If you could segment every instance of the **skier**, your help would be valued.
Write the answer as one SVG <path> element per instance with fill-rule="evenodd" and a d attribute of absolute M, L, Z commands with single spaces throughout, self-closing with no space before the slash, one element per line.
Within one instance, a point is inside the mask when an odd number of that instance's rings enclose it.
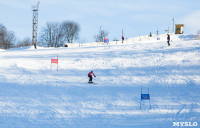
<path fill-rule="evenodd" d="M 35 42 L 34 45 L 35 49 L 37 49 L 36 44 Z"/>
<path fill-rule="evenodd" d="M 122 36 L 122 44 L 124 41 L 124 36 Z"/>
<path fill-rule="evenodd" d="M 167 41 L 169 47 L 170 45 L 170 36 L 171 35 L 167 34 Z"/>
<path fill-rule="evenodd" d="M 96 77 L 93 71 L 92 71 L 88 73 L 89 81 L 88 83 L 93 83 L 92 80 L 93 76 L 92 78 L 92 74 L 95 78 Z"/>
<path fill-rule="evenodd" d="M 149 36 L 152 37 L 152 34 L 151 31 Z"/>

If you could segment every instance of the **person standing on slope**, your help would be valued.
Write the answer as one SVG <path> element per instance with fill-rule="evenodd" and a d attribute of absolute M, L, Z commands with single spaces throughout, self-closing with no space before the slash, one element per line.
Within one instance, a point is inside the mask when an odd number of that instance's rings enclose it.
<path fill-rule="evenodd" d="M 92 71 L 88 73 L 89 81 L 90 82 L 92 83 L 92 77 L 93 79 L 92 74 L 95 78 L 96 77 L 93 71 Z"/>
<path fill-rule="evenodd" d="M 167 41 L 169 47 L 170 45 L 170 34 L 167 34 Z"/>
<path fill-rule="evenodd" d="M 124 41 L 124 36 L 122 36 L 122 44 Z"/>

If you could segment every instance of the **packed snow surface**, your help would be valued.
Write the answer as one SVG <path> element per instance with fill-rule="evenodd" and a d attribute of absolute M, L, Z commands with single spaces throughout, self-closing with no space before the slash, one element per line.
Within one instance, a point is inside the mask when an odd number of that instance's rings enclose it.
<path fill-rule="evenodd" d="M 120 42 L 112 42 L 108 45 L 98 44 L 76 45 L 63 48 L 47 48 L 39 47 L 35 50 L 33 47 L 5 50 L 0 50 L 0 128 L 169 128 L 173 127 L 173 122 L 197 122 L 200 128 L 200 41 L 186 38 L 172 35 L 172 39 L 171 46 L 167 46 L 166 35 L 150 37 L 139 37 L 126 40 L 123 44 Z M 93 79 L 94 84 L 88 84 L 88 79 L 87 75 L 92 69 L 97 77 Z M 141 87 L 144 94 L 148 92 L 149 88 L 150 100 L 141 101 Z M 56 63 L 51 65 L 51 58 L 56 59 L 58 54 L 58 72 Z"/>

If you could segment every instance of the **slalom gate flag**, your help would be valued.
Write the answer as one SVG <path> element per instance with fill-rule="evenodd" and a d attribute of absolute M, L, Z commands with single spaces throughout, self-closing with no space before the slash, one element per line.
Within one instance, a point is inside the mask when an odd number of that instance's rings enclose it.
<path fill-rule="evenodd" d="M 104 41 L 104 43 L 109 43 L 109 39 L 105 38 Z"/>
<path fill-rule="evenodd" d="M 52 63 L 57 64 L 57 72 L 58 70 L 58 53 L 57 55 L 57 59 L 52 59 L 51 57 L 51 62 L 50 71 L 52 67 Z"/>
<path fill-rule="evenodd" d="M 141 100 L 150 100 L 150 95 L 148 94 L 141 94 Z"/>
<path fill-rule="evenodd" d="M 57 63 L 58 65 L 58 59 L 51 59 L 51 63 Z"/>

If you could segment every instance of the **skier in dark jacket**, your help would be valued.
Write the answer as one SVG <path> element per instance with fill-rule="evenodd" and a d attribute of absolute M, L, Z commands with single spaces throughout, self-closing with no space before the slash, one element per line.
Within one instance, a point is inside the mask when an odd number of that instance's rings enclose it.
<path fill-rule="evenodd" d="M 124 36 L 122 36 L 122 44 L 124 41 Z"/>
<path fill-rule="evenodd" d="M 169 47 L 170 45 L 170 34 L 167 34 L 167 41 Z"/>
<path fill-rule="evenodd" d="M 96 77 L 93 71 L 92 71 L 88 73 L 89 81 L 90 82 L 92 83 L 92 77 L 93 79 L 92 74 L 95 78 Z"/>

